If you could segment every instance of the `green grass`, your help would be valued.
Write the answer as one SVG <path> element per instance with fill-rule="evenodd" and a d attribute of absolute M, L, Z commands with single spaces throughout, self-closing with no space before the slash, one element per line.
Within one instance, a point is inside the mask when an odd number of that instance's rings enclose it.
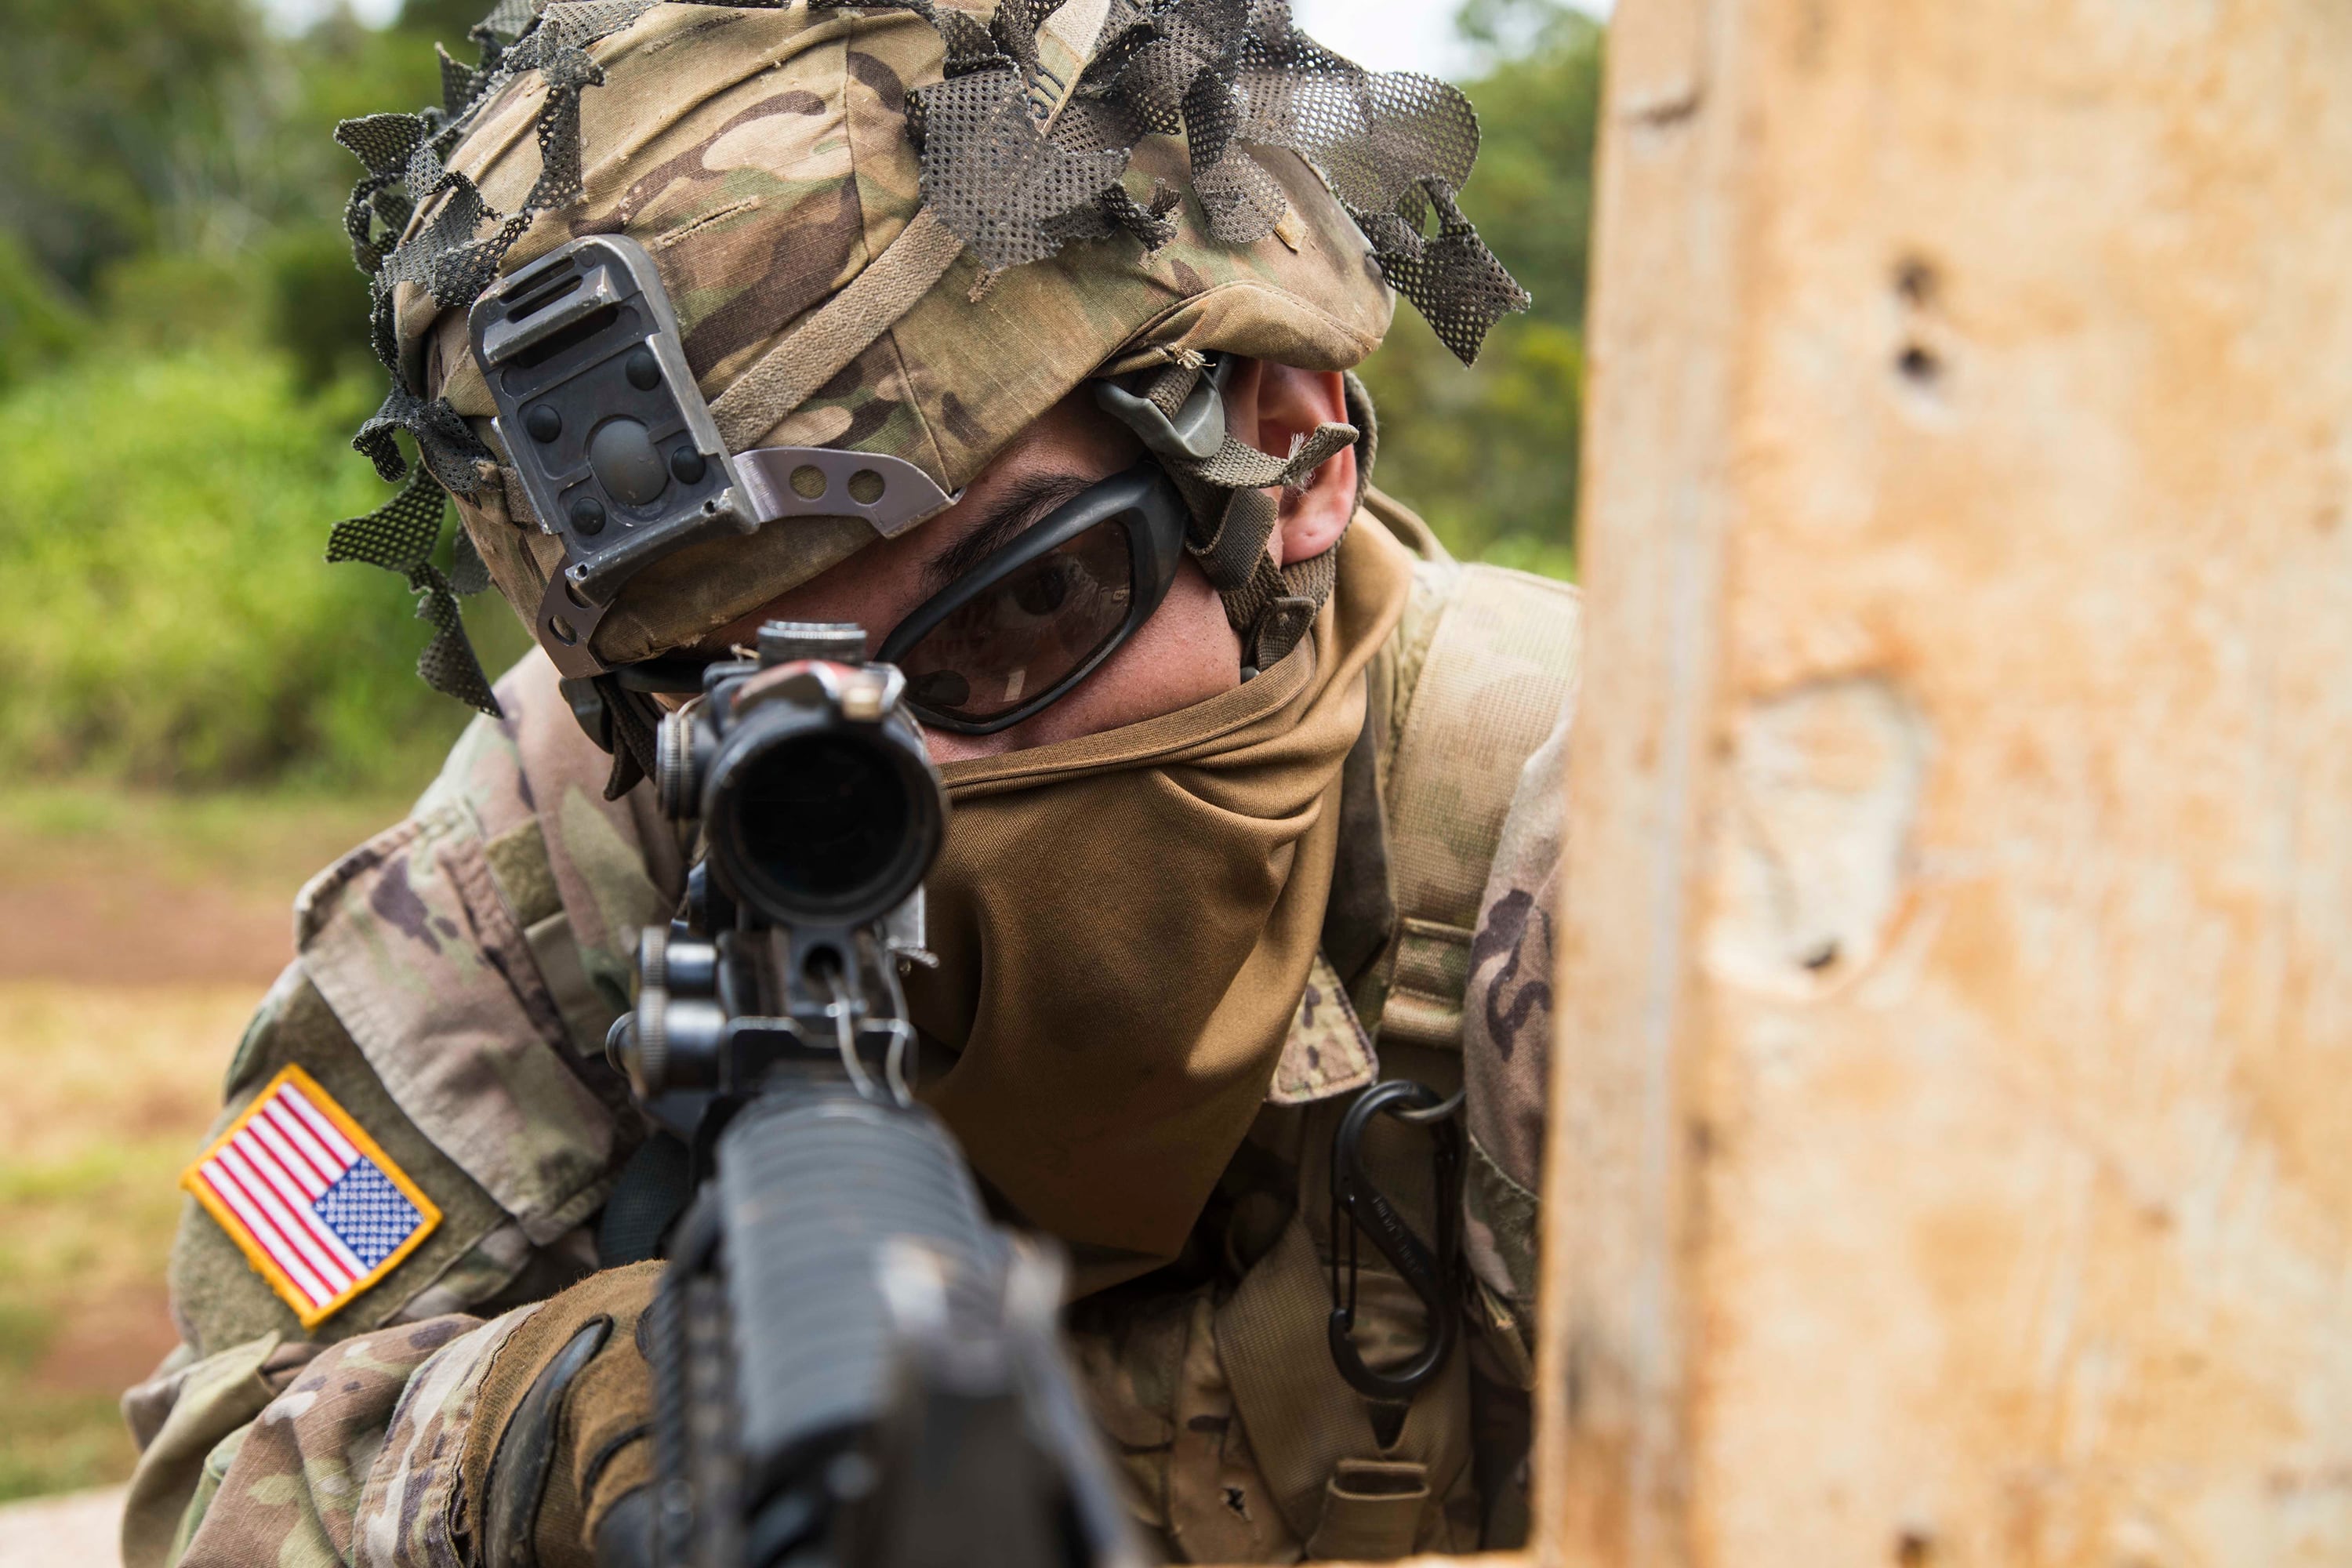
<path fill-rule="evenodd" d="M 267 790 L 178 795 L 84 782 L 36 783 L 0 789 L 0 886 L 91 878 L 180 888 L 202 883 L 286 904 L 308 878 L 402 816 L 438 767 L 439 756 L 403 759 L 407 764 L 363 786 L 336 791 L 288 784 Z"/>
<path fill-rule="evenodd" d="M 31 1499 L 119 1480 L 127 1475 L 122 1454 L 128 1440 L 106 1427 L 121 1424 L 112 1401 L 91 1394 L 75 1398 L 42 1400 L 12 1415 L 10 1437 L 0 1441 L 0 1501 Z"/>

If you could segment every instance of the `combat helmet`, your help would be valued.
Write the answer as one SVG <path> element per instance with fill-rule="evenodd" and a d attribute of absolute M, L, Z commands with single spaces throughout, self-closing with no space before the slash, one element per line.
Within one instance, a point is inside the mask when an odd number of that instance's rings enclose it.
<path fill-rule="evenodd" d="M 1263 488 L 1300 477 L 1350 441 L 1370 470 L 1372 410 L 1350 374 L 1349 423 L 1328 426 L 1277 459 L 1225 436 L 1219 368 L 1242 354 L 1319 371 L 1349 371 L 1379 345 L 1401 292 L 1466 363 L 1494 321 L 1528 300 L 1456 206 L 1479 137 L 1467 100 L 1433 78 L 1362 70 L 1295 28 L 1285 0 L 802 1 L 773 6 L 626 0 L 505 0 L 473 33 L 478 66 L 441 55 L 442 106 L 343 122 L 335 134 L 366 166 L 345 215 L 357 261 L 373 277 L 372 339 L 393 385 L 353 443 L 400 491 L 376 512 L 336 526 L 328 554 L 404 572 L 436 632 L 418 666 L 429 684 L 494 714 L 499 705 L 466 638 L 455 597 L 494 584 L 565 668 L 575 712 L 615 758 L 614 792 L 632 784 L 649 753 L 651 710 L 625 672 L 724 626 L 911 520 L 812 502 L 745 535 L 702 539 L 644 562 L 600 602 L 593 635 L 568 648 L 549 631 L 551 586 L 589 545 L 566 517 L 533 513 L 467 329 L 470 307 L 540 258 L 586 235 L 623 235 L 644 247 L 667 295 L 686 366 L 730 452 L 865 453 L 910 465 L 937 510 L 1036 416 L 1087 381 L 1176 479 L 1191 516 L 1185 544 L 1220 592 L 1249 658 L 1270 663 L 1296 642 L 1331 588 L 1331 554 L 1276 570 L 1264 549 L 1276 515 Z M 447 573 L 433 564 L 447 492 L 463 520 Z M 423 456 L 412 473 L 394 437 L 404 431 Z"/>

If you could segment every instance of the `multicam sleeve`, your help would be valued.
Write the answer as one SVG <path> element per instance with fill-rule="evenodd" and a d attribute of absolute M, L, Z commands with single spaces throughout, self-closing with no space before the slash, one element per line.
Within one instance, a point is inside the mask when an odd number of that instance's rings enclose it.
<path fill-rule="evenodd" d="M 532 1305 L 488 1321 L 455 1314 L 357 1336 L 320 1351 L 291 1384 L 213 1449 L 166 1562 L 177 1568 L 243 1568 L 267 1562 L 283 1568 L 466 1568 L 453 1529 L 458 1454 L 484 1373 L 507 1337 L 538 1308 Z"/>
<path fill-rule="evenodd" d="M 1560 890 L 1560 847 L 1565 763 L 1576 700 L 1571 694 L 1549 738 L 1527 761 L 1513 797 L 1481 906 L 1465 1000 L 1463 1044 L 1469 1154 L 1465 1189 L 1467 1251 L 1473 1269 L 1486 1289 L 1507 1306 L 1525 1337 L 1535 1299 L 1539 1178 L 1553 997 L 1554 913 Z"/>
<path fill-rule="evenodd" d="M 176 1558 L 184 1542 L 183 1521 L 203 1510 L 192 1499 L 205 1497 L 218 1474 L 209 1467 L 261 1411 L 299 1373 L 317 1351 L 316 1344 L 270 1332 L 202 1357 L 185 1344 L 173 1352 L 153 1377 L 125 1393 L 121 1406 L 142 1450 L 124 1500 L 121 1552 L 126 1568 L 163 1568 Z"/>

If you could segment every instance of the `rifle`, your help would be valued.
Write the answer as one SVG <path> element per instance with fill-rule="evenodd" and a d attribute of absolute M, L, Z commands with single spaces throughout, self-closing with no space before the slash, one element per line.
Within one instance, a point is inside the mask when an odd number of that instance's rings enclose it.
<path fill-rule="evenodd" d="M 690 879 L 686 917 L 641 939 L 636 1007 L 616 1024 L 609 1047 L 652 1119 L 687 1141 L 700 1181 L 676 1228 L 644 1337 L 655 1384 L 656 1483 L 650 1490 L 649 1560 L 664 1568 L 1126 1568 L 1139 1562 L 1107 1459 L 1057 1336 L 1064 1269 L 1057 1252 L 993 1224 L 954 1137 L 910 1093 L 914 1044 L 896 964 L 921 946 L 921 883 L 942 841 L 947 803 L 891 666 L 866 663 L 860 627 L 775 622 L 761 629 L 756 658 L 709 666 L 699 696 L 662 723 L 656 783 L 664 813 L 701 828 L 709 851 Z"/>

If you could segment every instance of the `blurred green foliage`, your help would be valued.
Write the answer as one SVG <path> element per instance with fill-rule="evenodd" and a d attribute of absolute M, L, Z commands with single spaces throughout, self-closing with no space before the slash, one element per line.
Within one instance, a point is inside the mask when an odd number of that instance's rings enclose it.
<path fill-rule="evenodd" d="M 330 571 L 319 563 L 321 521 L 366 510 L 383 487 L 343 445 L 374 389 L 350 377 L 306 398 L 284 358 L 210 347 L 147 353 L 92 353 L 0 397 L 0 466 L 13 479 L 0 493 L 0 573 L 19 611 L 0 620 L 0 747 L 26 772 L 86 771 L 185 786 L 267 778 L 341 780 L 415 775 L 429 769 L 465 714 L 416 680 L 412 661 L 425 636 L 396 578 L 350 567 Z M 499 632 L 503 608 L 483 601 L 485 630 Z"/>
<path fill-rule="evenodd" d="M 366 284 L 352 265 L 340 215 L 356 164 L 329 136 L 338 119 L 438 100 L 435 40 L 471 58 L 463 37 L 488 0 L 413 0 L 395 26 L 372 30 L 339 8 L 296 37 L 263 26 L 254 0 L 26 0 L 0 63 L 0 457 L 14 482 L 0 493 L 0 571 L 18 609 L 0 624 L 0 741 L 23 773 L 99 775 L 181 786 L 415 778 L 450 742 L 467 712 L 422 687 L 412 667 L 427 637 L 399 580 L 364 567 L 322 563 L 326 527 L 386 495 L 347 437 L 382 390 L 365 335 Z M 1463 205 L 1536 300 L 1532 312 L 1500 324 L 1475 370 L 1456 364 L 1410 310 L 1364 373 L 1382 412 L 1380 482 L 1423 512 L 1457 552 L 1567 576 L 1571 572 L 1585 256 L 1601 31 L 1553 0 L 1465 0 L 1460 25 L 1489 65 L 1469 87 L 1486 140 Z M 495 671 L 525 646 L 510 616 L 487 595 L 467 606 L 486 665 Z"/>
<path fill-rule="evenodd" d="M 0 623 L 0 739 L 18 774 L 94 775 L 185 788 L 257 783 L 342 785 L 425 777 L 469 714 L 421 685 L 413 662 L 429 636 L 399 579 L 362 566 L 324 563 L 325 531 L 334 520 L 373 509 L 388 492 L 347 442 L 383 389 L 366 339 L 367 284 L 353 266 L 339 216 L 357 165 L 329 134 L 338 119 L 437 99 L 436 37 L 462 41 L 466 23 L 428 12 L 379 31 L 339 10 L 299 37 L 273 36 L 248 0 L 32 0 L 38 16 L 0 59 L 0 457 L 14 482 L 0 493 L 0 571 L 19 609 Z M 493 670 L 520 655 L 524 640 L 501 605 L 485 595 L 467 614 Z"/>
<path fill-rule="evenodd" d="M 0 228 L 0 389 L 16 383 L 65 357 L 83 340 L 89 325 L 80 308 L 33 258 L 20 237 Z"/>
<path fill-rule="evenodd" d="M 0 225 L 64 286 L 85 294 L 109 262 L 158 245 L 185 246 L 196 226 L 221 210 L 239 153 L 250 142 L 258 103 L 252 87 L 264 56 L 258 19 L 244 0 L 11 0 L 6 47 L 0 49 Z"/>
<path fill-rule="evenodd" d="M 1463 29 L 1495 62 L 1465 89 L 1481 115 L 1482 151 L 1461 203 L 1487 242 L 1534 298 L 1531 309 L 1496 325 L 1475 368 L 1464 368 L 1409 307 L 1400 309 L 1391 337 L 1361 371 L 1381 416 L 1377 482 L 1420 510 L 1456 553 L 1559 576 L 1571 576 L 1583 374 L 1582 324 L 1603 32 L 1591 18 L 1542 0 L 1469 0 L 1459 18 Z"/>

